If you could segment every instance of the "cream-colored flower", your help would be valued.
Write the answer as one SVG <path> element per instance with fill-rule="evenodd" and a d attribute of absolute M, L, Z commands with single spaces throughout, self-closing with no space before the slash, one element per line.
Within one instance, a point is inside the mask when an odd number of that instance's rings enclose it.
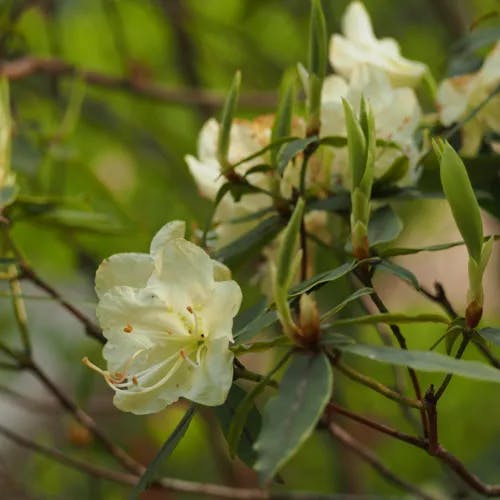
<path fill-rule="evenodd" d="M 97 316 L 107 342 L 102 353 L 107 362 L 107 370 L 102 370 L 85 359 L 85 363 L 103 375 L 109 386 L 115 391 L 114 405 L 121 410 L 141 414 L 157 412 L 182 397 L 204 405 L 218 405 L 224 402 L 232 382 L 233 368 L 233 356 L 228 346 L 232 339 L 232 322 L 242 300 L 240 286 L 230 279 L 230 272 L 225 266 L 213 260 L 199 247 L 184 239 L 185 222 L 175 221 L 165 225 L 152 240 L 150 254 L 128 253 L 114 255 L 101 264 L 96 273 L 96 290 L 99 300 Z"/>
<path fill-rule="evenodd" d="M 326 78 L 323 86 L 321 120 L 321 135 L 346 136 L 346 126 L 341 98 L 345 98 L 358 113 L 362 95 L 368 100 L 374 113 L 376 134 L 377 139 L 394 142 L 399 148 L 384 146 L 377 147 L 375 166 L 375 178 L 381 177 L 394 161 L 403 154 L 409 158 L 409 170 L 405 177 L 400 180 L 400 184 L 408 184 L 415 180 L 415 168 L 419 155 L 414 136 L 420 122 L 421 110 L 414 91 L 409 88 L 393 88 L 387 76 L 382 70 L 371 65 L 361 64 L 356 67 L 348 82 L 338 75 L 333 75 Z M 347 163 L 347 150 L 343 149 L 336 149 L 332 162 L 332 168 L 333 174 L 339 177 L 342 184 L 350 186 L 350 174 Z"/>
<path fill-rule="evenodd" d="M 497 43 L 491 53 L 486 57 L 482 66 L 477 72 L 453 77 L 445 80 L 440 84 L 437 95 L 440 120 L 444 126 L 448 126 L 463 119 L 492 93 L 500 83 L 500 42 Z M 497 94 L 473 117 L 462 126 L 462 147 L 460 152 L 465 156 L 472 156 L 476 154 L 481 144 L 482 136 L 490 131 L 500 134 L 500 95 Z"/>
<path fill-rule="evenodd" d="M 366 63 L 379 68 L 387 74 L 394 85 L 401 86 L 415 86 L 421 80 L 427 69 L 423 63 L 406 59 L 401 55 L 398 43 L 392 38 L 377 39 L 374 34 L 369 15 L 362 2 L 356 1 L 350 3 L 342 19 L 342 29 L 344 36 L 337 34 L 333 35 L 330 44 L 330 61 L 336 72 L 348 78 L 360 63 Z"/>
<path fill-rule="evenodd" d="M 217 193 L 226 180 L 221 174 L 222 169 L 217 157 L 217 142 L 220 128 L 220 124 L 214 119 L 209 119 L 201 129 L 198 141 L 198 158 L 188 155 L 185 159 L 201 195 L 211 201 L 215 200 Z M 233 223 L 231 221 L 251 214 L 270 206 L 272 202 L 268 196 L 262 193 L 248 194 L 243 197 L 236 203 L 230 193 L 226 193 L 218 206 L 213 220 L 217 225 L 218 247 L 223 246 L 249 230 L 255 225 L 256 221 Z M 231 164 L 236 163 L 262 149 L 270 142 L 272 122 L 272 116 L 263 116 L 253 121 L 241 120 L 234 120 L 231 129 L 228 159 Z M 272 185 L 272 178 L 269 174 L 258 172 L 247 176 L 250 183 L 263 189 L 270 190 Z M 244 175 L 251 167 L 265 163 L 265 158 L 258 157 L 235 168 L 235 172 L 240 175 Z"/>

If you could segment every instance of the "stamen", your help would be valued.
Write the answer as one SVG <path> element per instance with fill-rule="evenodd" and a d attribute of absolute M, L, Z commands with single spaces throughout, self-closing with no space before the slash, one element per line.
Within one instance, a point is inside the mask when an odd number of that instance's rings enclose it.
<path fill-rule="evenodd" d="M 89 360 L 88 357 L 84 357 L 81 362 L 89 368 L 103 376 L 105 378 L 109 376 L 109 372 L 105 370 L 103 370 Z"/>
<path fill-rule="evenodd" d="M 184 350 L 181 350 L 179 354 L 180 354 L 181 358 L 187 362 L 192 366 L 195 368 L 196 368 L 200 365 L 192 361 L 186 354 Z"/>

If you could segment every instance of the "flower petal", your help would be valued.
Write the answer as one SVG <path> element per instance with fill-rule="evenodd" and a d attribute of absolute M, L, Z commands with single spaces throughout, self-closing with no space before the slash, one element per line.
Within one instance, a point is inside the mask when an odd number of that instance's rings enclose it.
<path fill-rule="evenodd" d="M 96 294 L 99 298 L 113 287 L 118 286 L 126 285 L 139 288 L 145 286 L 154 269 L 154 260 L 150 255 L 139 253 L 120 253 L 112 256 L 102 262 L 96 272 L 95 285 Z"/>
<path fill-rule="evenodd" d="M 184 238 L 185 234 L 186 227 L 186 223 L 183 221 L 173 221 L 164 225 L 155 235 L 152 240 L 150 247 L 150 251 L 153 256 L 156 256 L 162 249 L 166 244 L 172 240 L 179 238 Z"/>

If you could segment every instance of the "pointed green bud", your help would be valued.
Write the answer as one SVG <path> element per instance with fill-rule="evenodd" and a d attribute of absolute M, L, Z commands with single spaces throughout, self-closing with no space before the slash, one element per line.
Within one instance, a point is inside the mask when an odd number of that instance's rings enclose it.
<path fill-rule="evenodd" d="M 217 157 L 223 171 L 230 167 L 228 159 L 228 154 L 230 142 L 230 134 L 233 120 L 239 96 L 239 92 L 241 83 L 241 72 L 237 71 L 234 77 L 222 111 L 217 149 Z"/>
<path fill-rule="evenodd" d="M 353 189 L 360 186 L 364 174 L 366 165 L 365 161 L 366 149 L 366 139 L 362 128 L 359 122 L 356 118 L 349 102 L 342 98 L 346 123 L 348 146 L 348 161 L 352 176 L 352 181 Z"/>
<path fill-rule="evenodd" d="M 469 255 L 479 264 L 483 243 L 483 229 L 479 205 L 475 196 L 464 164 L 459 156 L 447 141 L 434 141 L 433 146 L 436 153 L 440 161 L 440 171 L 442 187 L 451 209 L 455 221 L 467 247 Z"/>
<path fill-rule="evenodd" d="M 9 87 L 8 80 L 5 78 L 1 78 L 0 81 L 0 187 L 6 186 L 9 177 L 10 169 L 11 130 L 11 117 L 10 110 Z"/>

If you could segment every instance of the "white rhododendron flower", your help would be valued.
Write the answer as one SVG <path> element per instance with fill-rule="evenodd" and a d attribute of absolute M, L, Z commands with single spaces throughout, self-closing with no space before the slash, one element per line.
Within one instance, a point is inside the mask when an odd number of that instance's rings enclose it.
<path fill-rule="evenodd" d="M 500 42 L 497 42 L 492 52 L 486 57 L 482 66 L 477 72 L 453 77 L 445 80 L 440 84 L 437 95 L 440 120 L 444 126 L 448 126 L 463 119 L 492 93 L 500 83 Z M 478 152 L 483 135 L 491 130 L 500 135 L 500 95 L 497 94 L 477 113 L 462 126 L 462 144 L 461 153 L 466 156 L 473 156 Z"/>
<path fill-rule="evenodd" d="M 415 133 L 419 126 L 421 115 L 421 110 L 415 92 L 410 88 L 393 88 L 386 74 L 377 67 L 361 63 L 353 72 L 349 81 L 337 75 L 333 75 L 326 78 L 323 86 L 321 116 L 321 136 L 331 135 L 344 137 L 347 135 L 342 98 L 346 99 L 357 113 L 359 110 L 361 98 L 363 95 L 370 104 L 374 114 L 377 139 L 394 142 L 399 148 L 378 145 L 375 162 L 375 178 L 381 177 L 398 157 L 404 154 L 409 160 L 409 170 L 405 177 L 400 180 L 401 185 L 415 181 L 415 168 L 420 154 L 415 141 Z M 350 174 L 347 158 L 347 149 L 337 149 L 333 161 L 332 173 L 340 177 L 342 184 L 350 186 Z"/>
<path fill-rule="evenodd" d="M 368 63 L 383 70 L 389 77 L 393 85 L 410 86 L 416 86 L 427 70 L 423 63 L 406 59 L 401 55 L 398 43 L 392 38 L 377 39 L 374 34 L 368 12 L 362 3 L 358 1 L 350 3 L 342 19 L 342 26 L 343 36 L 338 34 L 333 35 L 330 44 L 330 61 L 336 72 L 348 78 L 360 63 Z"/>
<path fill-rule="evenodd" d="M 192 175 L 202 196 L 212 201 L 215 200 L 217 193 L 226 180 L 221 174 L 222 168 L 217 158 L 217 144 L 220 128 L 220 124 L 214 119 L 209 119 L 201 129 L 198 140 L 198 158 L 189 155 L 185 158 Z M 262 193 L 248 194 L 242 197 L 239 202 L 235 202 L 230 193 L 226 193 L 218 206 L 213 220 L 217 225 L 218 246 L 222 246 L 248 231 L 257 222 L 253 221 L 234 224 L 229 221 L 254 213 L 271 205 L 271 201 L 267 195 Z M 271 135 L 272 116 L 263 116 L 253 121 L 239 120 L 234 120 L 231 129 L 228 159 L 231 164 L 235 163 L 257 152 L 269 143 Z M 271 176 L 261 172 L 248 175 L 248 182 L 263 189 L 270 190 L 272 183 Z M 240 175 L 244 175 L 251 167 L 265 163 L 264 158 L 258 157 L 235 168 L 235 172 Z"/>
<path fill-rule="evenodd" d="M 121 410 L 141 414 L 157 412 L 181 397 L 208 406 L 223 404 L 231 385 L 233 374 L 233 355 L 229 348 L 232 337 L 233 318 L 239 309 L 242 297 L 239 285 L 230 279 L 230 272 L 225 266 L 213 260 L 199 247 L 185 239 L 185 222 L 175 221 L 165 225 L 152 240 L 150 254 L 134 253 L 117 254 L 102 262 L 96 274 L 96 290 L 99 300 L 97 316 L 107 342 L 102 352 L 107 362 L 107 370 L 102 370 L 86 359 L 85 363 L 103 375 L 109 386 L 115 391 L 114 405 Z"/>

